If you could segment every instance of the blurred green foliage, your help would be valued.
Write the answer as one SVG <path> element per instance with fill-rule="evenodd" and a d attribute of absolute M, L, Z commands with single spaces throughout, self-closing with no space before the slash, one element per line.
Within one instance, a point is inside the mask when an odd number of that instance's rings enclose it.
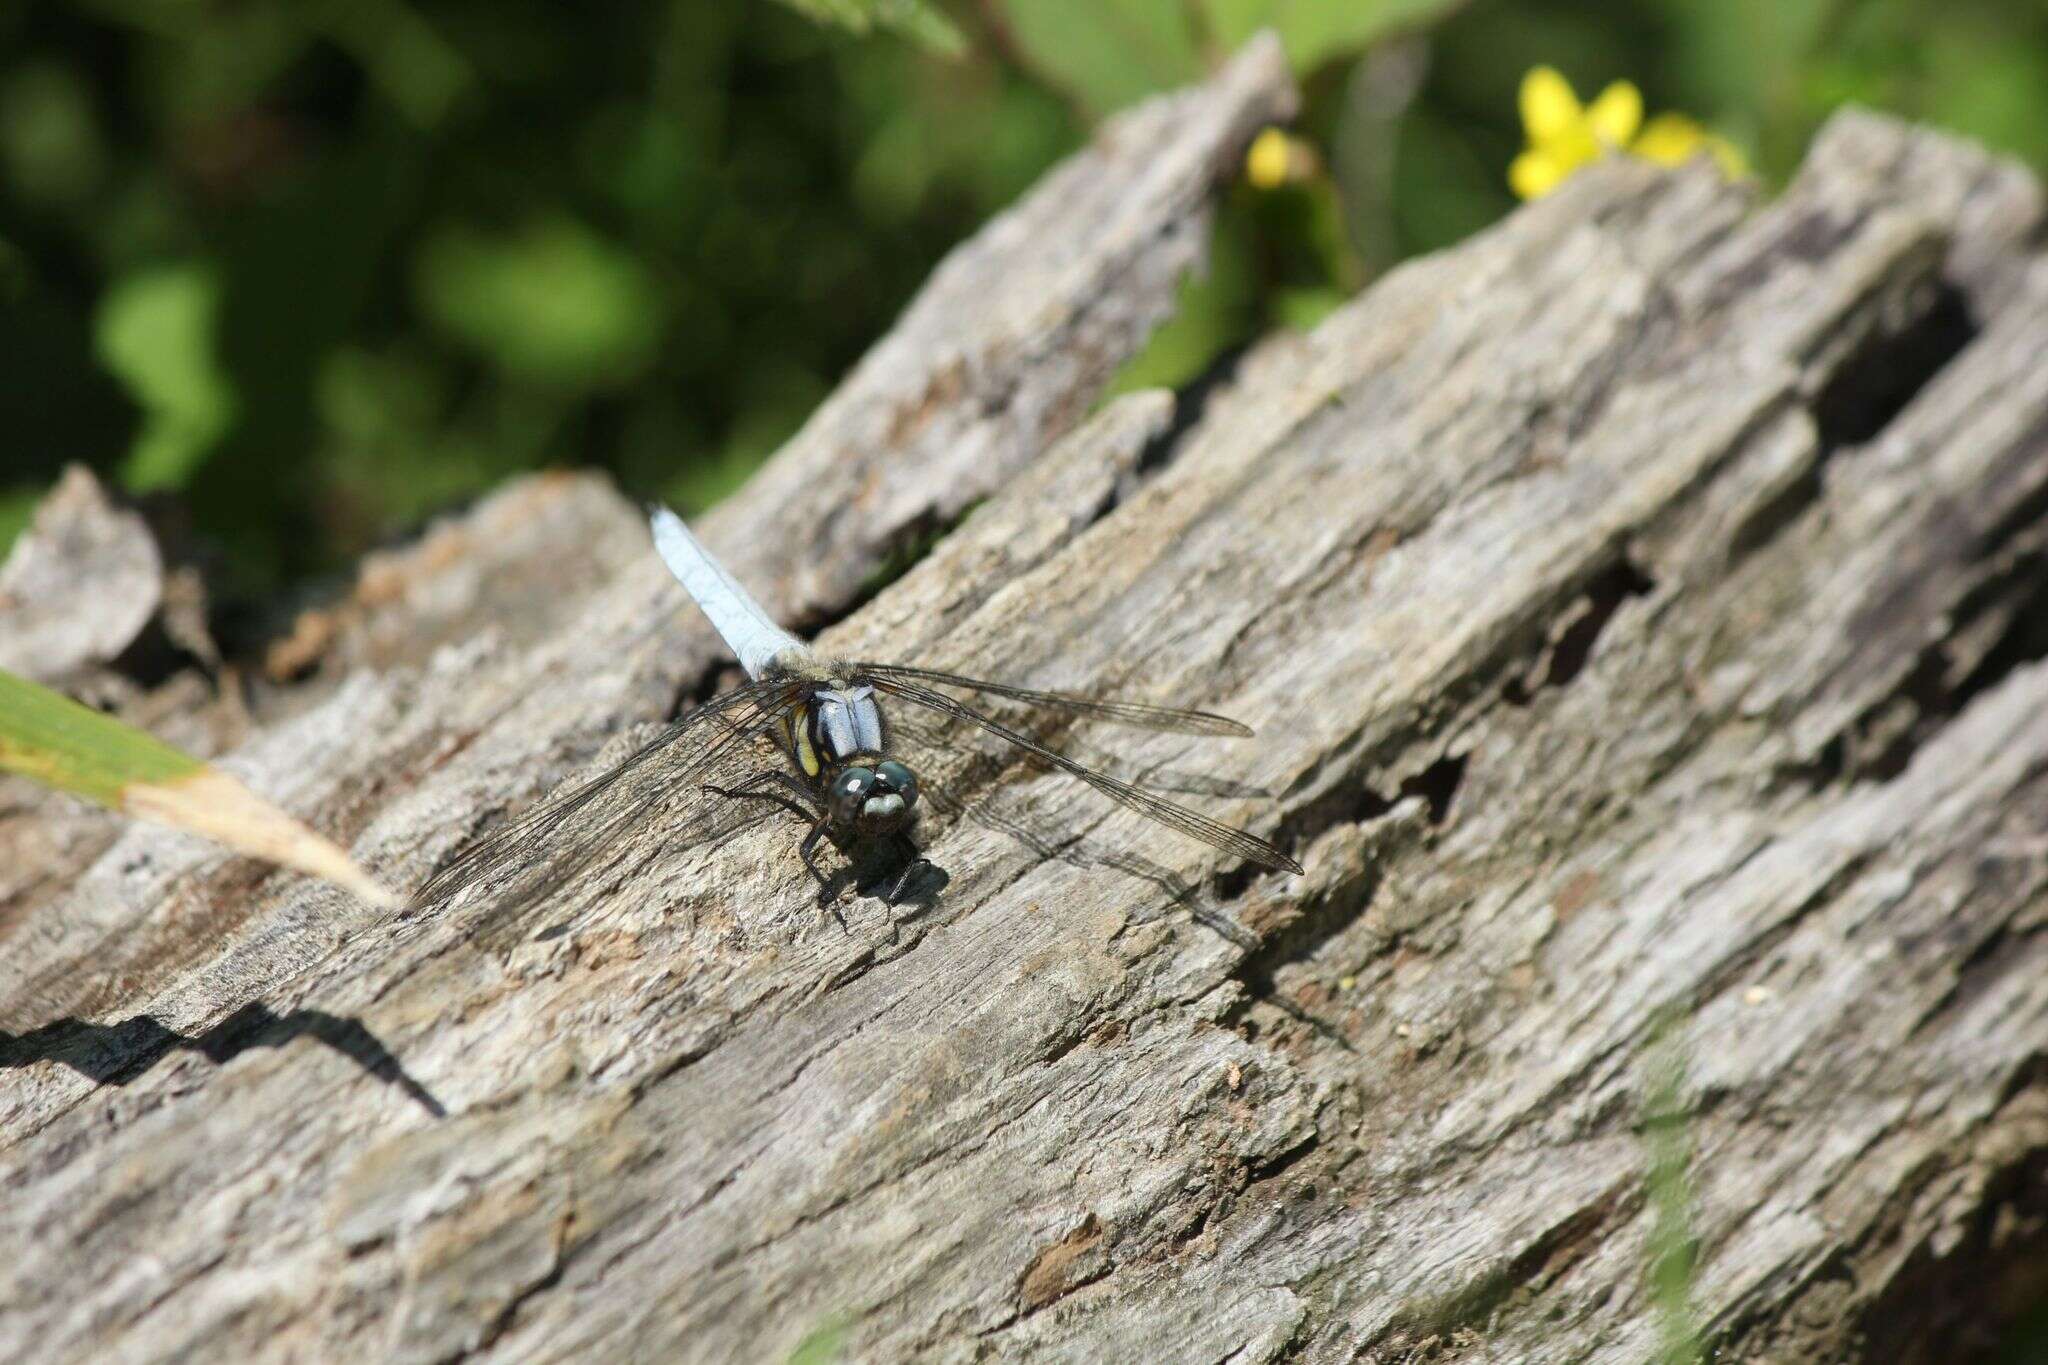
<path fill-rule="evenodd" d="M 221 290 L 214 272 L 201 264 L 142 268 L 112 281 L 100 300 L 96 321 L 96 352 L 104 368 L 122 382 L 141 411 L 141 421 L 121 471 L 123 482 L 135 492 L 182 488 L 230 426 L 234 408 L 232 384 L 217 365 L 216 332 Z"/>
<path fill-rule="evenodd" d="M 699 508 L 727 491 L 794 429 L 890 322 L 939 258 L 1122 105 L 1201 76 L 1259 26 L 1280 30 L 1309 97 L 1300 128 L 1321 169 L 1279 190 L 1235 189 L 1218 222 L 1214 267 L 1120 384 L 1186 382 L 1267 328 L 1309 325 L 1399 259 L 1462 239 L 1512 208 L 1503 173 L 1521 143 L 1514 96 L 1524 70 L 1551 63 L 1585 91 L 1631 77 L 1655 106 L 1694 113 L 1742 146 L 1768 185 L 1788 175 L 1820 120 L 1848 99 L 1945 125 L 2048 167 L 2048 6 L 2028 0 L 1298 0 L 663 0 L 598 7 L 443 0 L 360 0 L 344 7 L 275 0 L 0 0 L 0 416 L 10 437 L 0 471 L 0 544 L 66 461 L 79 460 L 175 509 L 230 589 L 256 594 L 346 564 L 364 548 L 521 470 L 548 464 L 604 466 L 630 491 Z"/>
<path fill-rule="evenodd" d="M 10 542 L 65 462 L 86 461 L 129 492 L 167 499 L 230 591 L 257 594 L 346 565 L 366 547 L 519 471 L 550 464 L 602 466 L 631 491 L 697 509 L 723 495 L 790 434 L 884 329 L 941 257 L 1122 105 L 1200 77 L 1261 26 L 1279 30 L 1308 97 L 1300 127 L 1321 168 L 1277 190 L 1233 189 L 1218 219 L 1211 268 L 1117 387 L 1186 383 L 1271 327 L 1308 327 L 1399 259 L 1456 242 L 1512 209 L 1505 171 L 1522 142 L 1515 91 L 1530 66 L 1555 65 L 1584 93 L 1628 77 L 1656 108 L 1690 112 L 1739 145 L 1768 188 L 1784 182 L 1827 114 L 1852 101 L 1962 132 L 2048 171 L 2048 6 L 2034 0 L 654 0 L 598 7 L 470 0 L 71 0 L 0 0 L 0 548 Z M 1684 1149 L 1673 1145 L 1652 1163 L 1661 1238 L 1651 1272 L 1675 1358 L 1692 1357 Z M 844 1333 L 831 1323 L 806 1338 L 796 1358 L 831 1359 Z M 2033 1358 L 2048 1330 L 2039 1319 L 2015 1338 L 2013 1359 Z"/>

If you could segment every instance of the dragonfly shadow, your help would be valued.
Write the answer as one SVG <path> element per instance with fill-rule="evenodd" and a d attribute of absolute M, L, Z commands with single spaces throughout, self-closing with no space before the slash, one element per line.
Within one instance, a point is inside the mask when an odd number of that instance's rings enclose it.
<path fill-rule="evenodd" d="M 253 1048 L 282 1046 L 307 1035 L 346 1057 L 383 1082 L 396 1087 L 435 1118 L 446 1117 L 446 1109 L 430 1091 L 407 1072 L 393 1053 L 357 1018 L 298 1008 L 280 1016 L 260 1002 L 252 1002 L 196 1036 L 182 1034 L 145 1015 L 110 1024 L 95 1024 L 68 1017 L 19 1034 L 0 1033 L 0 1068 L 24 1067 L 53 1060 L 102 1085 L 125 1086 L 150 1070 L 173 1051 L 194 1051 L 220 1065 Z"/>
<path fill-rule="evenodd" d="M 820 893 L 820 904 L 831 906 L 849 889 L 862 896 L 883 898 L 894 910 L 910 910 L 915 916 L 932 910 L 940 893 L 950 882 L 950 875 L 909 841 L 884 840 L 866 843 L 834 843 L 841 855 L 840 864 Z"/>

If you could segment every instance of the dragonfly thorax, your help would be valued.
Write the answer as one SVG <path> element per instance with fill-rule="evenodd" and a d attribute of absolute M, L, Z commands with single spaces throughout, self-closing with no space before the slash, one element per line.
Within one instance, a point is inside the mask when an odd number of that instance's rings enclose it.
<path fill-rule="evenodd" d="M 916 778 L 904 763 L 882 757 L 886 751 L 884 727 L 872 687 L 840 683 L 815 689 L 789 721 L 790 751 L 805 776 L 824 786 L 828 820 L 838 828 L 870 834 L 886 834 L 905 828 L 913 816 L 918 794 Z"/>
<path fill-rule="evenodd" d="M 812 779 L 820 779 L 863 756 L 879 755 L 885 748 L 883 723 L 871 686 L 821 687 L 811 692 L 791 725 L 792 749 L 801 769 Z"/>

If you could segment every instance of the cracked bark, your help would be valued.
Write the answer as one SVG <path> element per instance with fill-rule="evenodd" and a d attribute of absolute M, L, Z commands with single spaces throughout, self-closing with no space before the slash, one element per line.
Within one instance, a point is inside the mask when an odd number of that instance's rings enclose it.
<path fill-rule="evenodd" d="M 1255 743 L 1075 731 L 1166 785 L 1225 777 L 1198 804 L 1279 836 L 1309 869 L 1297 880 L 1230 869 L 1041 772 L 961 751 L 934 768 L 968 811 L 927 831 L 951 884 L 929 908 L 848 902 L 849 931 L 818 921 L 786 827 L 769 822 L 714 852 L 668 849 L 656 819 L 525 924 L 488 923 L 478 902 L 380 921 L 336 895 L 144 829 L 34 841 L 60 807 L 24 796 L 0 833 L 51 861 L 1 888 L 5 1224 L 24 1253 L 0 1273 L 0 1342 L 41 1359 L 248 1357 L 773 1359 L 833 1322 L 857 1359 L 1643 1360 L 1669 1325 L 1645 1278 L 1657 1206 L 1644 1185 L 1658 1067 L 1677 1066 L 1697 1330 L 1729 1359 L 1953 1359 L 2048 1282 L 2048 574 L 2048 282 L 2039 187 L 1968 146 L 1862 115 L 1836 120 L 1787 194 L 1761 208 L 1709 172 L 1605 165 L 1460 249 L 1397 270 L 1314 332 L 1259 346 L 1191 422 L 1159 393 L 1088 408 L 1199 255 L 1208 198 L 1288 92 L 1275 52 L 1258 47 L 1205 90 L 1135 113 L 959 254 L 814 423 L 706 529 L 737 571 L 831 651 L 1222 709 L 1259 727 Z M 323 626 L 312 676 L 269 693 L 225 761 L 408 886 L 486 822 L 533 799 L 715 684 L 719 654 L 645 551 L 632 509 L 588 479 L 523 483 L 371 566 Z M 863 601 L 888 554 L 987 498 L 905 576 Z"/>

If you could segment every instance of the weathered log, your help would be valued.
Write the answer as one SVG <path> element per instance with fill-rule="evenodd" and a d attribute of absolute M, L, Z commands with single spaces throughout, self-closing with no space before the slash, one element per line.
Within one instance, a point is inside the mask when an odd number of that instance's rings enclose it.
<path fill-rule="evenodd" d="M 18 891 L 5 916 L 4 1224 L 22 1251 L 0 1274 L 0 1340 L 11 1357 L 778 1359 L 821 1330 L 856 1358 L 1641 1360 L 1690 1335 L 1732 1359 L 1958 1359 L 2048 1274 L 2048 453 L 2048 287 L 2041 191 L 2024 173 L 1950 140 L 1862 115 L 1837 119 L 1788 193 L 1761 209 L 1709 169 L 1603 165 L 1466 246 L 1398 270 L 1311 334 L 1262 345 L 1204 405 L 1141 393 L 1082 416 L 1199 252 L 1204 199 L 1287 95 L 1276 53 L 1259 46 L 1206 89 L 1136 113 L 965 249 L 798 441 L 706 527 L 738 572 L 833 652 L 1222 709 L 1259 727 L 1256 742 L 1075 731 L 1072 741 L 1194 796 L 1296 851 L 1305 876 L 1252 875 L 992 750 L 935 755 L 935 777 L 968 811 L 925 830 L 945 891 L 910 907 L 849 896 L 844 929 L 818 915 L 788 827 L 768 823 L 713 851 L 672 848 L 654 817 L 541 908 L 508 918 L 482 893 L 392 919 L 155 831 L 125 831 L 62 891 Z M 225 760 L 401 885 L 716 683 L 719 657 L 613 496 L 587 479 L 521 484 L 382 565 L 330 627 L 323 668 Z M 862 602 L 889 554 L 988 496 L 910 571 Z"/>

